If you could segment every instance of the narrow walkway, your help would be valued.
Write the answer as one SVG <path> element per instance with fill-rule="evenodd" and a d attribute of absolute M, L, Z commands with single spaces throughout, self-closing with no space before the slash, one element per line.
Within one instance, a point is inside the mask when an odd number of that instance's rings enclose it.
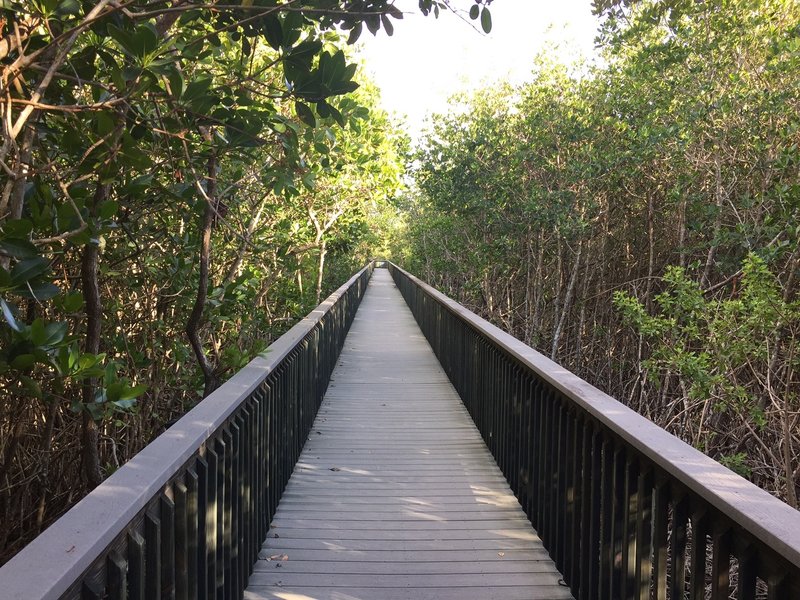
<path fill-rule="evenodd" d="M 360 307 L 312 431 L 279 506 L 245 596 L 247 600 L 552 600 L 572 597 L 559 582 L 560 577 L 402 299 L 386 269 L 376 269 Z"/>

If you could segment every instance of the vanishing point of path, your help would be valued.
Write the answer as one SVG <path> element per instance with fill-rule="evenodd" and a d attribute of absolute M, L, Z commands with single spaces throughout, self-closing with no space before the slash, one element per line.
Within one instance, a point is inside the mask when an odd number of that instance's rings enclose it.
<path fill-rule="evenodd" d="M 278 508 L 245 596 L 247 600 L 551 600 L 571 598 L 568 588 L 559 583 L 561 577 L 539 540 L 386 270 L 376 269 L 355 319 L 312 430 Z"/>

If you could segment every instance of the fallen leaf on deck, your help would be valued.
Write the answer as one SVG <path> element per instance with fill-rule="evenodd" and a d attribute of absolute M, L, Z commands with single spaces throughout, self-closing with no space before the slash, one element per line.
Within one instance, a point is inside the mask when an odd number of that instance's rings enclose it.
<path fill-rule="evenodd" d="M 505 553 L 503 552 L 498 552 L 498 556 L 500 557 L 504 557 L 505 555 Z"/>
<path fill-rule="evenodd" d="M 270 561 L 286 561 L 289 559 L 288 555 L 284 554 L 276 554 L 270 556 L 265 560 Z"/>

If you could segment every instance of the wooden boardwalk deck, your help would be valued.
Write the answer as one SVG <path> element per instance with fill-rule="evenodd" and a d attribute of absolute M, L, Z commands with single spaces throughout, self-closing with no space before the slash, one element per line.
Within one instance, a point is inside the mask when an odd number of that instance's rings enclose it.
<path fill-rule="evenodd" d="M 281 501 L 244 598 L 250 600 L 554 600 L 572 597 L 519 505 L 385 269 L 376 269 L 350 332 L 309 439 Z"/>

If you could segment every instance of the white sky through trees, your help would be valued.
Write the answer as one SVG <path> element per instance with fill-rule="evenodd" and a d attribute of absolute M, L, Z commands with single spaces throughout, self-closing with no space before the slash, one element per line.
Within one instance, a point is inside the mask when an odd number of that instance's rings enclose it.
<path fill-rule="evenodd" d="M 556 61 L 568 62 L 579 55 L 594 56 L 594 42 L 598 21 L 592 14 L 590 0 L 494 0 L 490 7 L 493 24 L 491 34 L 483 35 L 479 21 L 470 21 L 467 12 L 473 0 L 453 0 L 452 4 L 461 10 L 461 17 L 443 11 L 438 19 L 423 16 L 418 7 L 418 0 L 397 0 L 396 4 L 405 14 L 403 21 L 393 21 L 396 30 L 390 39 L 382 28 L 376 38 L 365 29 L 359 41 L 360 53 L 369 74 L 381 89 L 383 106 L 390 112 L 407 115 L 408 130 L 414 139 L 419 135 L 426 114 L 447 111 L 447 98 L 455 93 L 504 79 L 517 83 L 528 79 L 535 55 L 552 46 Z"/>

